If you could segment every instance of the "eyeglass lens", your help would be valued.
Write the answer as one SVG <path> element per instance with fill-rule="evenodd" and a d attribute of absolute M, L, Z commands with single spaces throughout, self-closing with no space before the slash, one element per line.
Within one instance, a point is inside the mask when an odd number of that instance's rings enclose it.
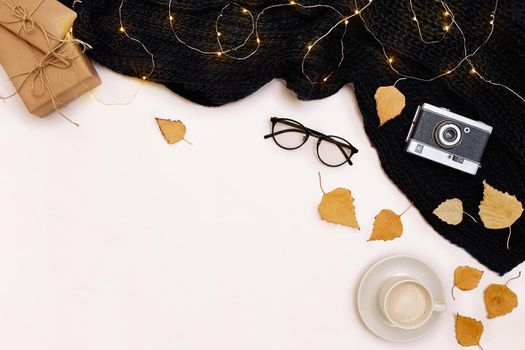
<path fill-rule="evenodd" d="M 343 164 L 348 161 L 352 164 L 349 158 L 352 154 L 352 149 L 350 144 L 345 140 L 339 137 L 335 136 L 327 136 L 320 139 L 317 146 L 317 151 L 319 159 L 326 165 L 334 167 L 339 166 Z"/>
<path fill-rule="evenodd" d="M 275 142 L 281 147 L 287 149 L 296 149 L 302 146 L 306 141 L 308 137 L 308 134 L 304 126 L 299 123 L 292 120 L 284 119 L 282 120 L 276 121 L 273 125 L 272 135 Z"/>

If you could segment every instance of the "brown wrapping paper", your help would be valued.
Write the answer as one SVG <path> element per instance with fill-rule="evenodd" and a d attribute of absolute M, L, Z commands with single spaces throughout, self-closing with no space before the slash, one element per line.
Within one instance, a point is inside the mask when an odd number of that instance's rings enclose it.
<path fill-rule="evenodd" d="M 57 47 L 65 37 L 72 26 L 77 16 L 75 12 L 64 5 L 55 0 L 0 0 L 0 25 L 24 39 L 32 45 L 44 52 L 48 52 Z"/>
<path fill-rule="evenodd" d="M 63 57 L 68 57 L 69 66 L 65 67 L 65 63 L 51 55 L 46 55 L 3 27 L 0 27 L 0 61 L 29 112 L 38 116 L 43 117 L 70 102 L 99 84 L 101 81 L 88 58 L 83 53 L 80 47 L 72 43 L 62 44 L 63 50 L 57 50 Z M 42 62 L 47 59 L 49 63 L 42 67 Z"/>

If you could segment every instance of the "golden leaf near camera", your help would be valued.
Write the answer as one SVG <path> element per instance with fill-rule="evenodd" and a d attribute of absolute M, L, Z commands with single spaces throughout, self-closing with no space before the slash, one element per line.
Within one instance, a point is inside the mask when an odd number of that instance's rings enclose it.
<path fill-rule="evenodd" d="M 523 214 L 523 206 L 514 195 L 499 191 L 484 181 L 484 196 L 479 206 L 479 215 L 485 227 L 489 229 L 500 229 L 509 227 Z"/>
<path fill-rule="evenodd" d="M 443 221 L 451 225 L 456 225 L 462 222 L 463 218 L 463 204 L 461 200 L 457 198 L 451 198 L 453 199 L 448 199 L 441 203 L 433 212 L 433 214 Z"/>
<path fill-rule="evenodd" d="M 485 306 L 487 313 L 487 318 L 491 319 L 492 318 L 502 316 L 511 312 L 517 307 L 518 303 L 518 297 L 510 288 L 505 285 L 501 284 L 491 284 L 485 289 L 484 294 L 484 300 Z"/>
<path fill-rule="evenodd" d="M 479 206 L 479 215 L 484 225 L 488 229 L 496 229 L 509 228 L 509 230 L 506 247 L 510 250 L 511 227 L 518 218 L 520 218 L 523 212 L 523 208 L 522 204 L 515 196 L 508 193 L 497 190 L 485 181 L 483 181 L 484 189 L 484 196 Z"/>
<path fill-rule="evenodd" d="M 179 120 L 170 120 L 158 118 L 155 118 L 161 132 L 164 138 L 168 144 L 173 144 L 179 142 L 184 139 L 186 132 L 186 126 Z"/>
<path fill-rule="evenodd" d="M 469 266 L 460 266 L 455 269 L 454 274 L 454 287 L 457 287 L 463 291 L 468 291 L 473 289 L 477 287 L 484 273 L 484 272 Z M 452 290 L 452 296 L 454 299 L 454 288 Z"/>
<path fill-rule="evenodd" d="M 480 346 L 480 340 L 484 330 L 484 327 L 482 322 L 478 320 L 457 314 L 456 317 L 455 327 L 456 335 L 457 342 L 461 345 L 466 347 L 471 346 Z"/>
<path fill-rule="evenodd" d="M 343 188 L 337 188 L 334 190 L 324 194 L 318 207 L 318 211 L 322 219 L 328 222 L 342 225 L 358 229 L 360 229 L 356 216 L 353 197 L 350 190 Z"/>
<path fill-rule="evenodd" d="M 375 219 L 372 233 L 368 241 L 381 240 L 385 241 L 390 240 L 397 238 L 401 236 L 403 232 L 403 227 L 401 219 L 401 216 L 397 214 L 391 210 L 387 209 L 383 209 L 376 215 Z"/>
<path fill-rule="evenodd" d="M 401 113 L 405 106 L 406 101 L 405 97 L 396 87 L 392 85 L 393 86 L 382 86 L 378 88 L 375 94 L 376 108 L 377 112 L 380 122 L 380 126 L 381 126 L 388 121 L 396 117 Z"/>

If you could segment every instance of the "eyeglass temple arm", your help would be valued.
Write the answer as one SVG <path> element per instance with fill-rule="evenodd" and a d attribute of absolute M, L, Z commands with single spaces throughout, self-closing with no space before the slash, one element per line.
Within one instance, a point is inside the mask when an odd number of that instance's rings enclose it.
<path fill-rule="evenodd" d="M 329 137 L 326 138 L 323 139 L 323 140 L 334 144 L 338 146 L 339 147 L 350 148 L 352 152 L 352 155 L 356 153 L 358 153 L 358 149 L 353 146 L 354 145 L 342 143 Z"/>
<path fill-rule="evenodd" d="M 289 132 L 297 132 L 306 135 L 304 131 L 300 129 L 296 128 L 297 129 L 288 129 L 282 130 L 275 132 L 269 133 L 271 134 L 264 135 L 264 139 L 267 139 L 273 136 L 274 136 Z"/>

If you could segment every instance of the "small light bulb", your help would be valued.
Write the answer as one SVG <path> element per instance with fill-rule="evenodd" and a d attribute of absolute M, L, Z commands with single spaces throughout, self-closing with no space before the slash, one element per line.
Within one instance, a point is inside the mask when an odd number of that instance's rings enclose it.
<path fill-rule="evenodd" d="M 388 62 L 391 63 L 395 60 L 391 57 L 392 58 L 388 58 Z"/>
<path fill-rule="evenodd" d="M 451 14 L 447 11 L 446 11 L 442 14 L 446 17 L 447 17 Z"/>
<path fill-rule="evenodd" d="M 244 14 L 248 13 L 248 10 L 245 8 L 243 8 L 242 11 L 242 13 L 246 13 Z"/>
<path fill-rule="evenodd" d="M 451 71 L 453 70 L 449 70 L 444 73 L 447 74 L 447 75 L 453 72 Z"/>
<path fill-rule="evenodd" d="M 345 25 L 348 25 L 349 23 L 350 22 L 346 19 L 344 22 Z"/>
<path fill-rule="evenodd" d="M 323 78 L 323 82 L 326 82 L 328 79 L 328 77 L 324 77 L 326 78 Z"/>
<path fill-rule="evenodd" d="M 147 76 L 142 76 L 142 79 L 145 80 L 147 79 Z"/>
<path fill-rule="evenodd" d="M 125 30 L 123 26 L 120 26 L 119 31 L 121 32 L 125 32 Z"/>
<path fill-rule="evenodd" d="M 217 36 L 220 37 L 222 34 L 223 33 L 217 32 Z"/>
<path fill-rule="evenodd" d="M 357 16 L 360 12 L 358 9 L 355 9 L 354 12 Z"/>
<path fill-rule="evenodd" d="M 222 56 L 222 52 L 218 52 L 215 54 L 219 57 Z"/>
<path fill-rule="evenodd" d="M 412 19 L 413 21 L 417 21 L 417 17 L 415 15 Z"/>
<path fill-rule="evenodd" d="M 494 25 L 494 20 L 492 20 L 488 23 L 491 25 Z"/>
<path fill-rule="evenodd" d="M 262 41 L 258 38 L 257 37 L 256 41 L 259 45 L 261 42 Z"/>
<path fill-rule="evenodd" d="M 445 27 L 444 25 L 444 29 L 447 33 L 450 29 L 450 28 L 447 24 Z"/>
<path fill-rule="evenodd" d="M 289 3 L 290 5 L 294 5 L 297 3 L 294 1 L 290 1 Z"/>
<path fill-rule="evenodd" d="M 308 48 L 308 50 L 311 50 L 313 46 L 311 45 L 309 45 Z"/>
<path fill-rule="evenodd" d="M 171 21 L 175 20 L 174 19 L 174 18 L 171 14 L 169 17 L 170 22 Z"/>

